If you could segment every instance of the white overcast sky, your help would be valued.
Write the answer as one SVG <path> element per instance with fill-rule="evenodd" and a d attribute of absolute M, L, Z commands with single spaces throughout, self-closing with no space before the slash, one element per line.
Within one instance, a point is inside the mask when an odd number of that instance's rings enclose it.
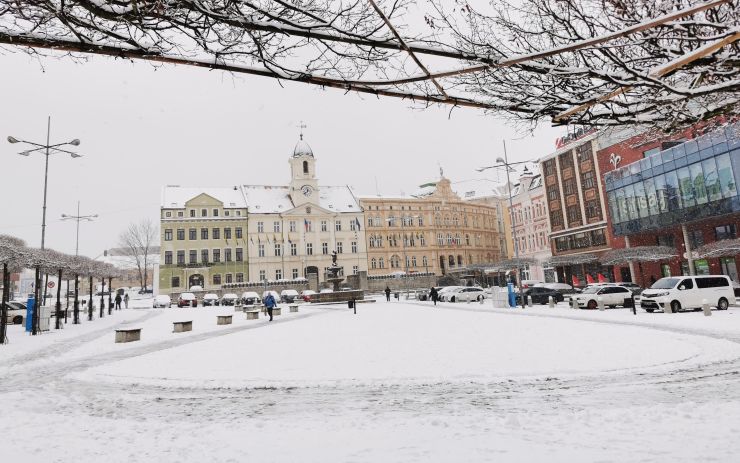
<path fill-rule="evenodd" d="M 0 193 L 2 197 L 0 232 L 24 238 L 30 246 L 39 246 L 43 181 L 43 155 L 27 158 L 16 154 L 23 149 L 6 141 L 8 135 L 40 142 L 46 140 L 46 115 L 52 115 L 51 143 L 79 138 L 83 143 L 76 150 L 85 156 L 76 160 L 59 154 L 50 158 L 46 246 L 65 252 L 74 253 L 75 224 L 58 220 L 62 213 L 74 213 L 79 199 L 83 214 L 98 213 L 99 220 L 81 226 L 80 253 L 94 258 L 117 243 L 118 234 L 130 223 L 147 217 L 157 221 L 161 185 L 228 186 L 238 184 L 286 184 L 289 180 L 288 159 L 298 138 L 298 121 L 306 121 L 305 139 L 314 150 L 320 184 L 350 184 L 358 194 L 375 194 L 377 184 L 381 194 L 412 193 L 419 184 L 438 178 L 438 162 L 452 181 L 479 177 L 474 168 L 492 164 L 502 153 L 502 140 L 506 138 L 510 162 L 536 158 L 554 151 L 554 140 L 566 131 L 543 123 L 532 135 L 524 134 L 479 110 L 457 108 L 449 115 L 450 107 L 420 109 L 404 101 L 387 98 L 380 99 L 300 84 L 283 83 L 260 77 L 240 76 L 188 67 L 154 67 L 149 63 L 93 57 L 83 64 L 66 59 L 36 58 L 0 49 L 0 86 L 3 95 L 0 113 Z"/>

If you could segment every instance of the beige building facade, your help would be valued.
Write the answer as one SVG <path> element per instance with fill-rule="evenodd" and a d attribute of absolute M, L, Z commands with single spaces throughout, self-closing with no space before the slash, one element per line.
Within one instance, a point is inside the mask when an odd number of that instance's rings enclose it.
<path fill-rule="evenodd" d="M 441 275 L 465 270 L 470 265 L 494 262 L 501 259 L 501 252 L 496 211 L 495 207 L 465 201 L 452 190 L 450 180 L 443 178 L 436 183 L 427 185 L 420 193 L 408 197 L 366 196 L 359 198 L 364 214 L 365 236 L 367 244 L 368 274 L 372 276 L 399 273 L 417 273 L 426 272 Z"/>

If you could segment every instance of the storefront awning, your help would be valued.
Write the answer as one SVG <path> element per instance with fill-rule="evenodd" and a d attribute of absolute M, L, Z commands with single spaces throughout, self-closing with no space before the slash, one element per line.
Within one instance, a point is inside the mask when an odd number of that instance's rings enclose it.
<path fill-rule="evenodd" d="M 704 245 L 696 249 L 696 252 L 700 258 L 708 258 L 732 256 L 740 254 L 740 239 L 728 239 L 714 242 Z"/>
<path fill-rule="evenodd" d="M 663 246 L 638 246 L 628 248 L 614 249 L 605 253 L 600 260 L 602 264 L 609 265 L 614 265 L 625 264 L 631 262 L 645 262 L 665 260 L 673 258 L 678 255 L 677 250 L 671 247 Z"/>

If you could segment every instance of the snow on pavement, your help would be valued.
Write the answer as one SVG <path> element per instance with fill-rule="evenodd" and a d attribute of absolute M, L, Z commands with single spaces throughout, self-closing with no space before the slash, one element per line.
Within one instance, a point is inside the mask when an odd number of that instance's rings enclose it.
<path fill-rule="evenodd" d="M 0 416 L 0 435 L 13 439 L 1 452 L 8 461 L 31 462 L 165 461 L 190 462 L 351 462 L 546 461 L 558 462 L 629 461 L 662 462 L 734 461 L 740 449 L 740 404 L 737 308 L 705 317 L 692 314 L 633 316 L 625 310 L 586 312 L 564 308 L 496 309 L 474 305 L 399 303 L 360 305 L 356 317 L 347 310 L 312 308 L 282 317 L 279 322 L 216 328 L 199 321 L 186 337 L 163 330 L 175 309 L 151 311 L 142 322 L 152 338 L 118 349 L 109 334 L 87 334 L 69 359 L 46 349 L 37 363 L 27 355 L 0 356 L 0 366 L 13 362 L 13 376 L 0 379 L 0 399 L 5 405 Z M 134 372 L 145 380 L 130 379 Z"/>

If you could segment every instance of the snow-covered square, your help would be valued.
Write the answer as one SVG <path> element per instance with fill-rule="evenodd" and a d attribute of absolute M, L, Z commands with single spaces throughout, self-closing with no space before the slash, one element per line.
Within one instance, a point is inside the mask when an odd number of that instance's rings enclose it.
<path fill-rule="evenodd" d="M 0 418 L 3 453 L 10 462 L 92 462 L 105 461 L 226 462 L 259 461 L 291 462 L 604 461 L 733 461 L 740 447 L 735 436 L 740 430 L 740 403 L 737 382 L 740 348 L 739 308 L 713 313 L 650 314 L 622 309 L 583 312 L 561 304 L 554 308 L 501 309 L 485 304 L 381 301 L 359 305 L 356 315 L 344 305 L 302 306 L 296 314 L 286 310 L 273 321 L 248 319 L 231 307 L 128 309 L 103 319 L 32 338 L 15 331 L 0 364 L 0 398 L 5 405 Z M 114 344 L 114 328 L 141 327 L 141 342 Z M 193 320 L 193 332 L 172 333 L 173 321 Z M 218 314 L 233 314 L 233 325 L 216 325 Z"/>

